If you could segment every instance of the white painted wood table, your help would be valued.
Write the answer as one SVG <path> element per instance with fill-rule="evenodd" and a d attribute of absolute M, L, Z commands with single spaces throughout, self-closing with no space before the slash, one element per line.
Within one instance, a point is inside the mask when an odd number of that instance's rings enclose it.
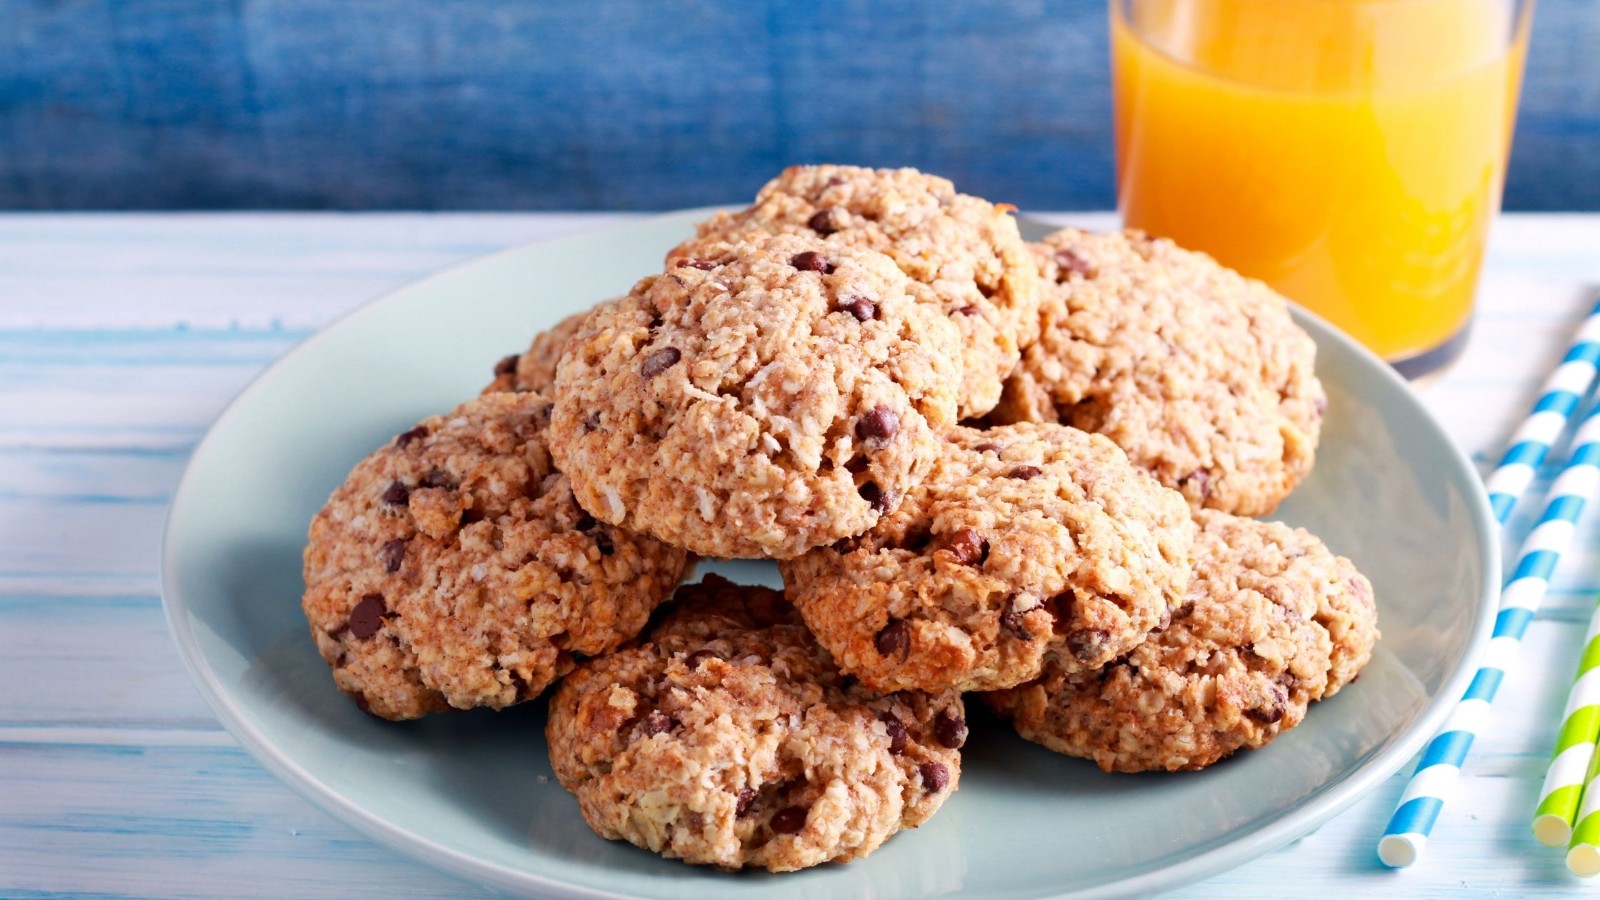
<path fill-rule="evenodd" d="M 483 891 L 378 846 L 314 808 L 277 782 L 222 731 L 185 676 L 159 610 L 157 556 L 165 507 L 190 451 L 223 406 L 252 376 L 318 327 L 375 295 L 454 262 L 516 243 L 602 226 L 616 218 L 599 215 L 48 215 L 0 214 L 0 898 L 77 894 L 177 897 L 465 897 Z M 1527 827 L 1585 622 L 1600 584 L 1599 528 L 1591 515 L 1527 639 L 1523 665 L 1506 682 L 1494 719 L 1418 868 L 1398 873 L 1379 868 L 1372 847 L 1401 788 L 1404 772 L 1307 839 L 1179 893 L 1196 897 L 1564 896 L 1586 886 L 1566 873 L 1559 853 L 1534 844 Z M 1421 395 L 1455 438 L 1485 466 L 1499 451 L 1600 285 L 1600 216 L 1506 216 L 1497 229 L 1485 275 L 1476 334 L 1464 359 Z M 1518 508 L 1524 527 L 1536 503 Z M 1105 225 L 1107 216 L 1071 217 Z"/>

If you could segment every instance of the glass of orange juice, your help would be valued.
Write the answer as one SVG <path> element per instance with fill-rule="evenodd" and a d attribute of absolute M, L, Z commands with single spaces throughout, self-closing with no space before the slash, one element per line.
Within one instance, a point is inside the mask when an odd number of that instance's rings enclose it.
<path fill-rule="evenodd" d="M 1110 0 L 1119 206 L 1127 224 L 1205 252 L 1320 313 L 1414 379 L 1452 362 L 1465 346 L 1486 232 L 1498 210 L 1533 6 L 1530 0 Z"/>

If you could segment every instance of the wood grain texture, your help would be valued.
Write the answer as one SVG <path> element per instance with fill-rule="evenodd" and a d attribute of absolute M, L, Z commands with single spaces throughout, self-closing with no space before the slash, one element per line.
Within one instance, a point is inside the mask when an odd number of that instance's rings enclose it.
<path fill-rule="evenodd" d="M 0 898 L 75 895 L 150 897 L 479 897 L 485 892 L 377 846 L 299 799 L 251 759 L 217 725 L 183 671 L 161 617 L 155 555 L 166 505 L 194 443 L 236 390 L 303 336 L 378 293 L 452 262 L 532 238 L 597 226 L 604 216 L 220 215 L 140 216 L 0 215 L 0 684 Z M 1371 848 L 1404 782 L 1402 772 L 1309 838 L 1179 893 L 1196 898 L 1278 898 L 1290 892 L 1355 898 L 1562 897 L 1581 889 L 1554 852 L 1535 845 L 1526 829 L 1585 622 L 1600 586 L 1600 516 L 1589 515 L 1526 642 L 1525 665 L 1507 679 L 1491 731 L 1482 738 L 1421 866 L 1400 874 L 1378 867 Z M 1502 220 L 1491 247 L 1476 335 L 1463 360 L 1421 396 L 1486 470 L 1600 285 L 1600 217 L 1542 216 Z M 1521 532 L 1535 513 L 1526 503 L 1517 513 Z M 1074 218 L 1104 228 L 1109 217 Z"/>
<path fill-rule="evenodd" d="M 744 198 L 785 164 L 820 161 L 917 166 L 948 175 L 969 191 L 1035 208 L 1106 208 L 1114 203 L 1105 0 L 994 0 L 979 4 L 852 0 L 647 3 L 640 0 L 372 0 L 181 3 L 134 0 L 0 0 L 0 208 L 668 209 Z M 1600 6 L 1586 0 L 1543 0 L 1539 6 L 1506 200 L 1510 209 L 1600 209 Z"/>

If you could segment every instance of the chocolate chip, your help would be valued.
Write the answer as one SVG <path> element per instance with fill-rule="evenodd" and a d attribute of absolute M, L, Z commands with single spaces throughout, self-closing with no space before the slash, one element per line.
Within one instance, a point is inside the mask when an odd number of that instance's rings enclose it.
<path fill-rule="evenodd" d="M 394 480 L 381 497 L 383 503 L 390 505 L 403 505 L 407 503 L 409 498 L 409 490 L 400 480 Z"/>
<path fill-rule="evenodd" d="M 1015 638 L 1022 641 L 1030 641 L 1034 639 L 1034 635 L 1025 622 L 1023 613 L 1015 609 L 1009 609 L 1001 615 L 1000 623 L 1002 627 Z"/>
<path fill-rule="evenodd" d="M 641 367 L 641 375 L 647 379 L 657 376 L 679 362 L 682 356 L 680 351 L 674 347 L 667 347 L 650 354 L 644 361 Z"/>
<path fill-rule="evenodd" d="M 900 425 L 898 415 L 888 406 L 879 404 L 869 411 L 858 421 L 856 429 L 857 437 L 866 442 L 882 445 L 894 437 L 898 432 Z"/>
<path fill-rule="evenodd" d="M 686 267 L 693 268 L 704 271 L 708 271 L 715 268 L 718 264 L 712 260 L 690 258 L 677 261 L 677 267 Z"/>
<path fill-rule="evenodd" d="M 505 671 L 514 690 L 514 696 L 519 701 L 529 699 L 531 695 L 530 686 L 526 679 L 516 670 L 501 670 Z"/>
<path fill-rule="evenodd" d="M 890 739 L 890 753 L 901 754 L 905 748 L 908 737 L 908 729 L 892 711 L 879 712 L 878 719 L 885 724 L 886 733 Z"/>
<path fill-rule="evenodd" d="M 1066 639 L 1067 647 L 1074 656 L 1085 660 L 1093 658 L 1101 653 L 1104 645 L 1110 636 L 1107 631 L 1100 629 L 1080 629 L 1069 634 Z"/>
<path fill-rule="evenodd" d="M 835 266 L 819 253 L 815 251 L 804 251 L 791 258 L 790 263 L 796 269 L 802 271 L 811 271 L 826 274 L 830 274 L 835 271 Z"/>
<path fill-rule="evenodd" d="M 989 551 L 988 543 L 972 528 L 962 528 L 947 538 L 946 547 L 952 554 L 956 562 L 962 565 L 981 565 Z"/>
<path fill-rule="evenodd" d="M 376 634 L 380 629 L 387 610 L 382 594 L 370 593 L 362 598 L 352 610 L 348 619 L 350 633 L 357 639 L 367 639 Z"/>
<path fill-rule="evenodd" d="M 1274 724 L 1280 721 L 1285 713 L 1285 704 L 1283 699 L 1275 697 L 1271 705 L 1264 709 L 1249 709 L 1244 711 L 1246 716 L 1262 724 Z"/>
<path fill-rule="evenodd" d="M 643 720 L 642 727 L 646 736 L 654 736 L 668 732 L 678 727 L 679 723 L 676 719 L 658 710 L 652 710 Z"/>
<path fill-rule="evenodd" d="M 814 213 L 807 221 L 808 227 L 824 237 L 838 231 L 834 224 L 833 208 L 825 207 Z"/>
<path fill-rule="evenodd" d="M 347 653 L 342 652 L 337 655 L 334 665 L 335 668 L 343 668 L 347 666 L 349 662 L 349 657 Z"/>
<path fill-rule="evenodd" d="M 748 816 L 758 795 L 757 790 L 747 787 L 739 790 L 736 796 L 736 818 L 742 819 Z"/>
<path fill-rule="evenodd" d="M 908 653 L 910 645 L 909 627 L 903 619 L 896 618 L 891 620 L 875 635 L 875 646 L 880 655 L 885 657 L 898 656 L 904 657 Z"/>
<path fill-rule="evenodd" d="M 455 490 L 459 485 L 456 479 L 446 471 L 435 468 L 420 480 L 418 486 L 428 488 L 440 488 L 448 490 Z"/>
<path fill-rule="evenodd" d="M 721 660 L 722 658 L 716 651 L 709 649 L 701 649 L 695 651 L 688 655 L 685 662 L 686 667 L 692 670 L 698 670 L 703 663 L 710 659 L 716 659 Z"/>
<path fill-rule="evenodd" d="M 983 442 L 973 447 L 974 451 L 979 452 L 994 453 L 998 454 L 1003 449 L 1001 445 L 993 442 Z"/>
<path fill-rule="evenodd" d="M 404 559 L 407 543 L 405 539 L 394 539 L 385 543 L 382 547 L 380 554 L 386 572 L 393 573 L 398 571 Z"/>
<path fill-rule="evenodd" d="M 1016 466 L 1007 473 L 1007 477 L 1023 480 L 1030 480 L 1043 474 L 1041 469 L 1035 466 L 1030 465 Z"/>
<path fill-rule="evenodd" d="M 1059 248 L 1054 255 L 1055 262 L 1063 275 L 1075 275 L 1087 278 L 1093 278 L 1095 274 L 1093 266 L 1071 249 Z M 1063 280 L 1058 277 L 1058 281 Z"/>
<path fill-rule="evenodd" d="M 970 304 L 954 310 L 952 314 L 957 314 L 966 316 L 975 315 L 978 311 L 978 307 Z"/>
<path fill-rule="evenodd" d="M 396 446 L 403 448 L 414 441 L 425 437 L 429 434 L 429 430 L 425 426 L 419 425 L 398 435 L 395 440 Z"/>
<path fill-rule="evenodd" d="M 583 421 L 582 426 L 585 432 L 592 432 L 598 429 L 600 425 L 600 414 L 597 410 L 589 414 Z"/>
<path fill-rule="evenodd" d="M 503 358 L 496 363 L 493 372 L 497 376 L 511 375 L 516 371 L 520 357 L 517 353 Z"/>
<path fill-rule="evenodd" d="M 861 322 L 867 322 L 878 318 L 878 306 L 872 299 L 857 295 L 850 295 L 841 299 L 841 308 L 849 313 Z"/>
<path fill-rule="evenodd" d="M 805 807 L 791 806 L 780 810 L 773 815 L 769 823 L 772 831 L 779 834 L 796 834 L 804 830 L 809 812 Z"/>
<path fill-rule="evenodd" d="M 965 745 L 969 732 L 968 725 L 963 717 L 946 710 L 942 710 L 936 716 L 933 724 L 935 737 L 940 745 L 948 749 L 959 749 Z"/>
<path fill-rule="evenodd" d="M 928 761 L 919 765 L 918 770 L 921 776 L 924 788 L 927 793 L 936 793 L 946 788 L 949 783 L 949 774 L 948 769 L 942 762 Z"/>
<path fill-rule="evenodd" d="M 591 516 L 586 513 L 580 517 L 575 525 L 576 530 L 583 532 L 590 531 L 596 527 L 597 521 Z"/>
<path fill-rule="evenodd" d="M 894 507 L 896 498 L 893 492 L 885 492 L 874 483 L 869 481 L 861 485 L 858 492 L 861 497 L 868 502 L 872 509 L 882 515 L 887 515 Z"/>

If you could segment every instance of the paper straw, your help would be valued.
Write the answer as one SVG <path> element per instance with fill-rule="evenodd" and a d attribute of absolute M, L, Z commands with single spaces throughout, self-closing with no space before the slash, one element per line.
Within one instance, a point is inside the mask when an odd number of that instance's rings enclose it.
<path fill-rule="evenodd" d="M 1596 754 L 1591 760 L 1578 819 L 1566 859 L 1569 870 L 1582 877 L 1592 877 L 1600 873 L 1600 754 Z"/>
<path fill-rule="evenodd" d="M 1575 679 L 1567 701 L 1560 730 L 1532 825 L 1534 836 L 1549 847 L 1566 847 L 1571 840 L 1597 740 L 1600 735 L 1600 603 L 1590 621 Z"/>
<path fill-rule="evenodd" d="M 1562 554 L 1571 544 L 1576 521 L 1600 480 L 1600 408 L 1590 413 L 1576 431 L 1572 454 L 1553 484 L 1537 524 L 1523 542 L 1510 580 L 1505 584 L 1489 647 L 1468 689 L 1448 717 L 1443 731 L 1428 743 L 1378 846 L 1379 860 L 1392 867 L 1408 867 L 1417 861 L 1475 739 L 1487 722 L 1489 708 L 1507 671 L 1515 660 L 1522 639 L 1548 589 L 1550 576 Z"/>
<path fill-rule="evenodd" d="M 1552 446 L 1565 429 L 1573 413 L 1594 380 L 1600 361 L 1600 301 L 1578 329 L 1562 361 L 1547 378 L 1530 413 L 1519 426 L 1499 464 L 1486 478 L 1485 484 L 1495 517 L 1502 526 L 1507 522 L 1518 499 L 1525 493 Z"/>

